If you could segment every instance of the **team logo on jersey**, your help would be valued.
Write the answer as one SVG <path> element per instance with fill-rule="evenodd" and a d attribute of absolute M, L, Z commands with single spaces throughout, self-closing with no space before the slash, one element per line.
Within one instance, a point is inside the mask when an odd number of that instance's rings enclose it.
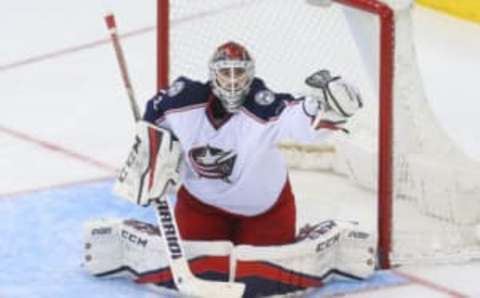
<path fill-rule="evenodd" d="M 169 87 L 167 91 L 167 95 L 170 97 L 174 97 L 183 91 L 185 87 L 185 83 L 186 82 L 177 80 Z"/>
<path fill-rule="evenodd" d="M 263 90 L 256 93 L 254 99 L 256 103 L 262 106 L 266 106 L 272 104 L 275 100 L 275 96 L 271 91 L 267 90 Z"/>
<path fill-rule="evenodd" d="M 211 179 L 221 179 L 228 183 L 232 182 L 228 179 L 232 173 L 237 156 L 233 151 L 227 151 L 207 145 L 208 146 L 197 147 L 190 150 L 188 155 L 194 170 L 200 177 Z"/>

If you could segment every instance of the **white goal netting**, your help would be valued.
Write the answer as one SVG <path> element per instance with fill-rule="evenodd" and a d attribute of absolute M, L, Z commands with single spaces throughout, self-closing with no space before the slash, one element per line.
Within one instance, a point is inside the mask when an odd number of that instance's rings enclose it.
<path fill-rule="evenodd" d="M 208 60 L 212 52 L 219 44 L 232 40 L 242 42 L 255 57 L 257 76 L 264 78 L 271 89 L 280 92 L 301 93 L 308 92 L 304 84 L 304 78 L 314 71 L 325 68 L 357 85 L 363 94 L 366 106 L 350 123 L 351 134 L 337 136 L 328 144 L 305 145 L 288 142 L 280 144 L 292 167 L 340 174 L 351 183 L 375 193 L 378 182 L 378 148 L 379 110 L 384 108 L 378 90 L 385 80 L 379 73 L 380 56 L 385 49 L 380 43 L 381 28 L 377 15 L 336 3 L 328 8 L 313 6 L 304 1 L 290 0 L 212 0 L 208 1 L 182 0 L 170 0 L 171 17 L 170 40 L 170 79 L 183 75 L 202 80 L 208 79 Z M 480 168 L 478 163 L 468 159 L 448 137 L 436 120 L 425 97 L 417 65 L 412 33 L 411 10 L 413 6 L 410 0 L 383 0 L 394 10 L 394 43 L 390 45 L 394 55 L 393 95 L 393 155 L 389 157 L 393 167 L 393 207 L 390 255 L 394 264 L 424 261 L 448 261 L 467 260 L 479 256 L 480 246 L 475 230 L 480 221 Z"/>

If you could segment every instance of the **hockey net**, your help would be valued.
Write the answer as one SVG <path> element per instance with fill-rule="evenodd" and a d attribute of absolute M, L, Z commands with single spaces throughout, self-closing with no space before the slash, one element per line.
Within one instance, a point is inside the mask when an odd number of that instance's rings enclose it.
<path fill-rule="evenodd" d="M 303 82 L 306 76 L 319 69 L 328 69 L 358 86 L 365 100 L 365 108 L 354 117 L 350 124 L 351 135 L 338 135 L 328 143 L 304 145 L 291 142 L 279 144 L 286 156 L 291 167 L 341 175 L 364 191 L 371 192 L 378 202 L 376 210 L 370 216 L 378 218 L 379 246 L 382 266 L 424 261 L 433 262 L 448 262 L 469 260 L 480 255 L 480 241 L 477 228 L 480 222 L 480 168 L 477 162 L 468 159 L 450 139 L 435 119 L 424 93 L 417 65 L 411 26 L 412 0 L 340 0 L 327 8 L 315 4 L 315 0 L 308 1 L 284 0 L 212 0 L 208 1 L 178 0 L 163 1 L 158 0 L 159 25 L 158 29 L 159 87 L 178 76 L 184 75 L 201 80 L 209 79 L 207 61 L 215 48 L 226 41 L 232 40 L 244 43 L 256 59 L 256 75 L 264 78 L 271 89 L 280 92 L 303 93 L 308 92 Z"/>

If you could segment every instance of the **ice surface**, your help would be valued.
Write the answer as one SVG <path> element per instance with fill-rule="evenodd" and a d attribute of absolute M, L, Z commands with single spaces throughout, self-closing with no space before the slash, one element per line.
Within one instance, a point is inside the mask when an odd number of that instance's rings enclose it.
<path fill-rule="evenodd" d="M 48 0 L 40 1 L 2 1 L 0 34 L 2 43 L 0 50 L 0 166 L 1 170 L 0 189 L 0 298 L 59 297 L 159 297 L 155 293 L 136 285 L 119 280 L 108 281 L 95 279 L 82 270 L 82 223 L 91 218 L 114 216 L 133 217 L 153 221 L 151 210 L 132 206 L 127 202 L 111 196 L 111 178 L 129 150 L 133 125 L 114 56 L 102 18 L 106 5 L 116 13 L 121 32 L 131 33 L 123 42 L 136 92 L 141 103 L 148 99 L 155 91 L 154 34 L 154 1 L 145 2 L 119 0 L 106 4 L 99 1 L 73 1 Z M 434 111 L 449 134 L 471 156 L 480 160 L 480 126 L 477 114 L 480 107 L 478 84 L 480 65 L 480 26 L 419 8 L 415 13 L 416 33 L 419 61 L 428 97 Z M 480 275 L 480 264 L 400 268 L 408 277 L 391 272 L 380 272 L 363 283 L 335 283 L 321 290 L 310 293 L 308 297 L 342 295 L 356 297 L 446 297 L 461 294 L 480 297 L 480 287 L 473 277 Z M 306 174 L 294 174 L 295 189 L 303 199 L 302 220 L 333 214 L 341 219 L 352 215 L 333 202 L 317 203 L 315 198 L 333 191 L 348 192 L 339 186 L 335 188 L 335 178 L 330 178 L 332 189 L 322 191 L 316 187 L 310 187 L 313 177 Z M 370 208 L 360 194 L 348 208 L 352 211 Z M 360 219 L 374 225 L 370 216 Z"/>

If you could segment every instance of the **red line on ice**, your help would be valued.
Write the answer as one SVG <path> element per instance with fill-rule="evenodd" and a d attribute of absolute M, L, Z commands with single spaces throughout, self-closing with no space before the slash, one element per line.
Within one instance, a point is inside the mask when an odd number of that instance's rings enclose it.
<path fill-rule="evenodd" d="M 111 42 L 109 37 L 106 38 L 83 44 L 66 48 L 43 54 L 16 61 L 2 65 L 0 65 L 0 72 L 8 71 L 9 70 L 43 61 L 52 59 L 92 48 L 106 44 Z M 204 18 L 230 10 L 242 8 L 251 4 L 256 0 L 252 0 L 246 3 L 239 3 L 221 7 L 216 9 L 191 15 L 173 20 L 172 21 L 172 25 L 176 25 L 187 22 Z M 143 34 L 155 31 L 156 26 L 148 26 L 142 28 L 130 31 L 124 34 L 120 34 L 120 38 L 125 38 Z"/>
<path fill-rule="evenodd" d="M 94 159 L 88 156 L 83 155 L 74 151 L 46 141 L 38 139 L 25 133 L 8 128 L 0 125 L 0 132 L 7 134 L 13 137 L 21 140 L 30 142 L 40 146 L 48 150 L 57 152 L 69 157 L 83 162 L 94 166 L 98 168 L 112 172 L 116 172 L 117 168 L 103 162 Z"/>
<path fill-rule="evenodd" d="M 409 274 L 395 270 L 392 270 L 394 273 L 407 279 L 411 281 L 411 282 L 425 287 L 448 295 L 452 298 L 465 298 L 469 296 L 457 291 L 453 290 L 441 285 L 437 284 L 425 279 Z"/>

